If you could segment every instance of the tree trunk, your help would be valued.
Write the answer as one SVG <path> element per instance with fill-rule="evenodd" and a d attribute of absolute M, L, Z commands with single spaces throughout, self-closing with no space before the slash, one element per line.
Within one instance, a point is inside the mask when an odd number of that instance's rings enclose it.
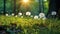
<path fill-rule="evenodd" d="M 60 3 L 59 5 L 60 1 L 60 0 L 56 0 L 57 8 L 57 14 L 60 19 Z"/>
<path fill-rule="evenodd" d="M 44 4 L 43 0 L 39 0 L 39 13 L 44 12 Z"/>
<path fill-rule="evenodd" d="M 51 11 L 56 11 L 57 9 L 56 4 L 56 0 L 50 0 L 49 3 L 49 13 L 53 12 Z"/>
<path fill-rule="evenodd" d="M 60 8 L 60 3 L 59 5 L 60 1 L 60 0 L 50 0 L 49 3 L 49 10 L 47 15 L 51 14 L 52 11 L 56 11 L 57 13 L 57 15 L 56 16 L 60 18 L 60 10 L 59 12 Z"/>
<path fill-rule="evenodd" d="M 57 9 L 56 5 L 57 7 L 56 0 L 49 0 L 49 9 L 47 15 L 47 17 L 51 17 L 51 15 L 52 11 L 56 11 L 57 13 Z"/>
<path fill-rule="evenodd" d="M 13 11 L 15 15 L 17 15 L 16 8 L 16 0 L 14 0 L 14 7 Z"/>
<path fill-rule="evenodd" d="M 4 0 L 4 16 L 6 13 L 6 0 Z"/>

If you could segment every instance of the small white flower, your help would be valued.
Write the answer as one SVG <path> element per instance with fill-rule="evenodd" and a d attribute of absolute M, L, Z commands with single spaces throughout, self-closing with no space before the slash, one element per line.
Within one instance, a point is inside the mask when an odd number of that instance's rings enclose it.
<path fill-rule="evenodd" d="M 22 13 L 18 13 L 19 16 L 22 16 Z"/>
<path fill-rule="evenodd" d="M 45 20 L 47 18 L 45 17 L 41 19 Z"/>
<path fill-rule="evenodd" d="M 44 13 L 40 13 L 39 16 L 40 18 L 44 18 L 45 16 L 45 14 Z"/>
<path fill-rule="evenodd" d="M 14 13 L 12 13 L 12 16 L 14 16 Z"/>
<path fill-rule="evenodd" d="M 39 2 L 39 0 L 35 0 L 35 2 Z"/>
<path fill-rule="evenodd" d="M 26 12 L 26 15 L 30 16 L 31 14 L 31 12 Z"/>
<path fill-rule="evenodd" d="M 56 11 L 54 11 L 50 14 L 52 15 L 56 15 L 57 14 Z"/>
<path fill-rule="evenodd" d="M 17 15 L 14 17 L 19 17 Z"/>
<path fill-rule="evenodd" d="M 38 19 L 40 17 L 38 16 L 34 16 L 34 19 Z"/>
<path fill-rule="evenodd" d="M 33 15 L 30 16 L 33 17 Z"/>
<path fill-rule="evenodd" d="M 46 1 L 48 0 L 43 0 Z"/>
<path fill-rule="evenodd" d="M 23 18 L 23 16 L 20 17 Z"/>
<path fill-rule="evenodd" d="M 8 14 L 5 15 L 8 16 Z"/>

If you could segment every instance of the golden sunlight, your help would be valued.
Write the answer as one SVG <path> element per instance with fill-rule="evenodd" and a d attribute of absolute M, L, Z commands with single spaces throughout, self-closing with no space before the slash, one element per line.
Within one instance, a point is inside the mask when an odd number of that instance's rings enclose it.
<path fill-rule="evenodd" d="M 23 0 L 24 3 L 28 3 L 30 1 L 28 0 Z"/>

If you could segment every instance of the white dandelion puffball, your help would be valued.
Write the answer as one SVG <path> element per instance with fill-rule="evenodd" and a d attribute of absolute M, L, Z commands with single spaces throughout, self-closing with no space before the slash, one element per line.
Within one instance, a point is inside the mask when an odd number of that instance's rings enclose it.
<path fill-rule="evenodd" d="M 18 13 L 19 16 L 22 16 L 22 13 Z"/>
<path fill-rule="evenodd" d="M 43 0 L 46 1 L 48 0 Z"/>
<path fill-rule="evenodd" d="M 8 14 L 5 15 L 8 16 Z"/>
<path fill-rule="evenodd" d="M 39 2 L 39 0 L 35 0 L 35 2 Z"/>
<path fill-rule="evenodd" d="M 20 17 L 23 18 L 23 16 Z"/>
<path fill-rule="evenodd" d="M 40 17 L 38 16 L 34 16 L 34 19 L 38 19 Z"/>
<path fill-rule="evenodd" d="M 30 16 L 31 14 L 31 12 L 26 12 L 26 15 Z"/>
<path fill-rule="evenodd" d="M 19 17 L 17 15 L 14 17 Z"/>
<path fill-rule="evenodd" d="M 40 18 L 44 18 L 45 16 L 45 14 L 43 13 L 41 13 L 39 14 Z"/>
<path fill-rule="evenodd" d="M 12 13 L 12 16 L 14 16 L 14 13 Z"/>
<path fill-rule="evenodd" d="M 56 11 L 54 11 L 50 14 L 52 15 L 56 15 L 57 14 Z"/>
<path fill-rule="evenodd" d="M 45 17 L 41 20 L 45 20 L 47 18 Z"/>
<path fill-rule="evenodd" d="M 30 16 L 33 17 L 33 15 Z"/>

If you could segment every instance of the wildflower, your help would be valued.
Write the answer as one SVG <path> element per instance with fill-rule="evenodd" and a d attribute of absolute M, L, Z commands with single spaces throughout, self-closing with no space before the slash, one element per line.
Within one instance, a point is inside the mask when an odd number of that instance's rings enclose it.
<path fill-rule="evenodd" d="M 8 14 L 5 15 L 8 16 Z"/>
<path fill-rule="evenodd" d="M 34 16 L 34 19 L 38 19 L 38 16 Z"/>
<path fill-rule="evenodd" d="M 46 1 L 48 0 L 43 0 Z"/>
<path fill-rule="evenodd" d="M 39 2 L 39 0 L 35 0 L 35 2 Z"/>
<path fill-rule="evenodd" d="M 29 16 L 31 15 L 31 12 L 26 12 L 26 15 Z"/>
<path fill-rule="evenodd" d="M 30 16 L 33 17 L 33 15 Z"/>
<path fill-rule="evenodd" d="M 23 16 L 20 17 L 23 18 Z"/>
<path fill-rule="evenodd" d="M 14 13 L 12 13 L 12 16 L 14 16 Z"/>
<path fill-rule="evenodd" d="M 50 14 L 52 15 L 56 15 L 57 14 L 56 11 L 54 11 Z"/>
<path fill-rule="evenodd" d="M 18 13 L 19 16 L 23 15 L 21 14 L 23 13 Z"/>
<path fill-rule="evenodd" d="M 19 17 L 17 15 L 14 17 Z"/>
<path fill-rule="evenodd" d="M 44 20 L 47 18 L 45 17 L 43 18 L 41 19 Z"/>
<path fill-rule="evenodd" d="M 43 13 L 41 13 L 39 14 L 40 18 L 44 18 L 45 16 L 45 14 Z"/>

